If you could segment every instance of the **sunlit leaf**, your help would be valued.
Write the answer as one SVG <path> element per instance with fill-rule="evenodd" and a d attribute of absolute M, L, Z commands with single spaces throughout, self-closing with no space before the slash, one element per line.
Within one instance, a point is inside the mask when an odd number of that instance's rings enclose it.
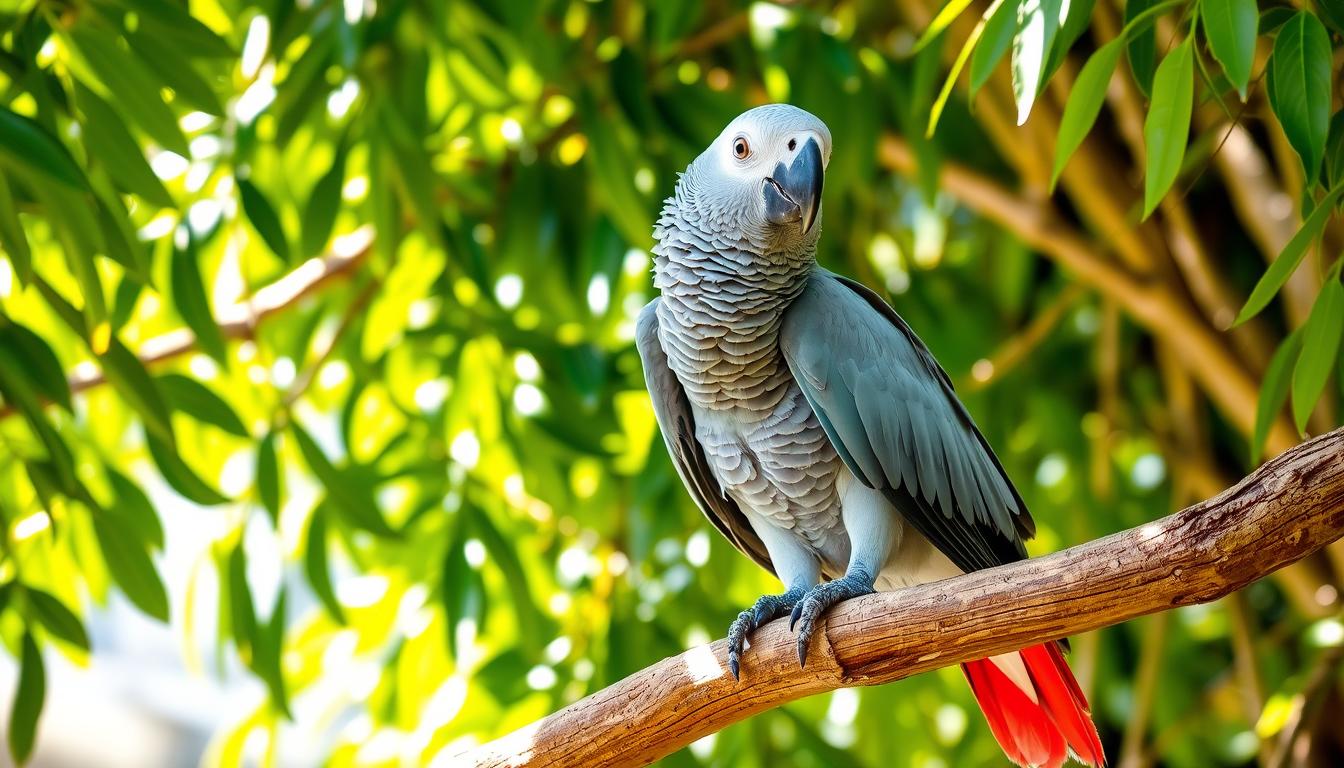
<path fill-rule="evenodd" d="M 929 24 L 916 42 L 914 50 L 919 51 L 931 40 L 944 30 L 971 4 L 971 0 L 949 0 Z"/>
<path fill-rule="evenodd" d="M 1018 17 L 1012 52 L 1012 78 L 1014 99 L 1017 106 L 1017 124 L 1025 124 L 1042 83 L 1042 77 L 1060 22 L 1061 0 L 1023 0 L 1018 5 Z"/>

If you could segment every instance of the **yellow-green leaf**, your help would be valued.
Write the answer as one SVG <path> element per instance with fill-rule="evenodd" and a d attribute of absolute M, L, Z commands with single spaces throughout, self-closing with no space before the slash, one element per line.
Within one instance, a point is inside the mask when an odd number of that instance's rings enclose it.
<path fill-rule="evenodd" d="M 1147 161 L 1145 177 L 1144 218 L 1150 215 L 1175 181 L 1180 169 L 1188 139 L 1193 103 L 1194 60 L 1191 40 L 1187 38 L 1167 55 L 1158 67 L 1154 78 L 1152 99 L 1144 126 Z"/>
<path fill-rule="evenodd" d="M 213 391 L 201 383 L 180 374 L 170 373 L 158 377 L 157 382 L 160 389 L 174 409 L 190 416 L 198 421 L 215 426 L 227 432 L 242 437 L 250 437 L 248 430 L 231 406 Z"/>
<path fill-rule="evenodd" d="M 269 248 L 283 261 L 288 262 L 290 258 L 290 251 L 280 219 L 275 209 L 259 189 L 247 179 L 238 179 L 237 184 L 243 209 L 254 228 Z"/>
<path fill-rule="evenodd" d="M 1101 47 L 1086 62 L 1074 83 L 1064 110 L 1056 140 L 1056 149 L 1051 184 L 1054 185 L 1068 160 L 1090 131 L 1103 105 L 1106 91 L 1122 51 L 1123 38 L 1116 38 Z"/>
<path fill-rule="evenodd" d="M 27 596 L 35 618 L 54 636 L 86 651 L 90 651 L 90 642 L 82 621 L 63 603 L 58 598 L 43 590 L 30 586 L 26 588 Z"/>
<path fill-rule="evenodd" d="M 1312 242 L 1332 215 L 1335 203 L 1344 192 L 1344 184 L 1338 184 L 1315 206 L 1312 212 L 1257 283 L 1238 316 L 1234 325 L 1243 323 L 1260 312 L 1277 293 L 1295 270 Z"/>
<path fill-rule="evenodd" d="M 1302 349 L 1293 372 L 1292 391 L 1292 410 L 1297 429 L 1303 430 L 1332 370 L 1344 331 L 1344 286 L 1340 282 L 1337 274 L 1332 274 L 1322 287 L 1303 329 Z"/>
<path fill-rule="evenodd" d="M 215 320 L 205 287 L 205 282 L 201 273 L 198 252 L 194 244 L 194 239 L 189 237 L 187 247 L 173 250 L 170 274 L 172 304 L 195 335 L 199 348 L 226 368 L 229 363 L 227 349 L 221 332 Z"/>

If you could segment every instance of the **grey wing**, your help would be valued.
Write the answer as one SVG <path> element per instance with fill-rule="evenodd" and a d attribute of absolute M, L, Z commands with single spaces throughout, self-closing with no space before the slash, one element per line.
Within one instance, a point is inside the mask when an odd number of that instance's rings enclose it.
<path fill-rule="evenodd" d="M 656 417 L 672 460 L 686 488 L 703 513 L 734 546 L 773 574 L 774 568 L 764 545 L 735 501 L 725 495 L 717 479 L 712 473 L 700 444 L 696 438 L 693 414 L 681 383 L 669 366 L 659 335 L 657 309 L 660 299 L 654 299 L 641 312 L 637 321 L 636 342 Z"/>
<path fill-rule="evenodd" d="M 911 329 L 882 299 L 860 284 L 818 269 L 783 319 L 780 346 L 794 376 L 844 462 L 860 481 L 883 492 L 900 513 L 958 567 L 969 572 L 1025 558 L 1024 541 L 1034 534 L 1034 524 L 1025 505 L 991 449 L 954 392 L 949 378 Z"/>

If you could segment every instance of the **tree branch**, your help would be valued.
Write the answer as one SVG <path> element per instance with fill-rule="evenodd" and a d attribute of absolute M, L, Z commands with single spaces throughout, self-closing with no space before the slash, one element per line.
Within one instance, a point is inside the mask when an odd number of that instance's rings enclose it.
<path fill-rule="evenodd" d="M 846 686 L 882 684 L 966 660 L 981 658 L 1181 606 L 1216 600 L 1344 536 L 1344 428 L 1287 451 L 1217 497 L 1151 523 L 1051 555 L 927 585 L 855 599 L 834 608 L 816 637 L 807 668 L 798 669 L 794 638 L 782 619 L 760 630 L 744 660 L 743 680 L 736 682 L 726 670 L 724 640 L 664 660 L 523 729 L 457 757 L 454 765 L 521 767 L 550 765 L 631 766 L 647 764 L 744 718 L 797 699 Z"/>
<path fill-rule="evenodd" d="M 250 337 L 259 322 L 273 314 L 281 312 L 320 290 L 332 280 L 348 275 L 363 261 L 370 251 L 373 240 L 372 227 L 363 227 L 336 240 L 331 251 L 322 257 L 310 259 L 275 282 L 260 288 L 249 300 L 219 309 L 215 319 L 225 339 L 240 339 Z M 196 338 L 189 329 L 181 328 L 146 340 L 136 353 L 141 364 L 148 365 L 183 355 L 195 348 Z M 86 372 L 78 371 L 69 377 L 71 393 L 76 394 L 104 384 L 106 380 L 101 370 L 94 368 Z M 4 405 L 0 407 L 0 420 L 14 414 L 12 406 Z"/>

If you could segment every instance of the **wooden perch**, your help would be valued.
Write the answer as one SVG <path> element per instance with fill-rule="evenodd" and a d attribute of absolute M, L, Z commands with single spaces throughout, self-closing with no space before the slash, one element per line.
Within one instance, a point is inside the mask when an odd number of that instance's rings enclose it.
<path fill-rule="evenodd" d="M 744 718 L 797 699 L 847 686 L 882 684 L 966 660 L 993 655 L 1181 606 L 1215 601 L 1344 536 L 1344 428 L 1284 452 L 1223 494 L 1156 521 L 1051 555 L 927 585 L 855 599 L 834 607 L 815 636 L 806 668 L 799 670 L 794 637 L 783 618 L 757 632 L 744 658 L 741 683 L 727 672 L 724 640 L 664 660 L 516 732 L 458 756 L 451 764 L 481 766 L 643 766 Z"/>

